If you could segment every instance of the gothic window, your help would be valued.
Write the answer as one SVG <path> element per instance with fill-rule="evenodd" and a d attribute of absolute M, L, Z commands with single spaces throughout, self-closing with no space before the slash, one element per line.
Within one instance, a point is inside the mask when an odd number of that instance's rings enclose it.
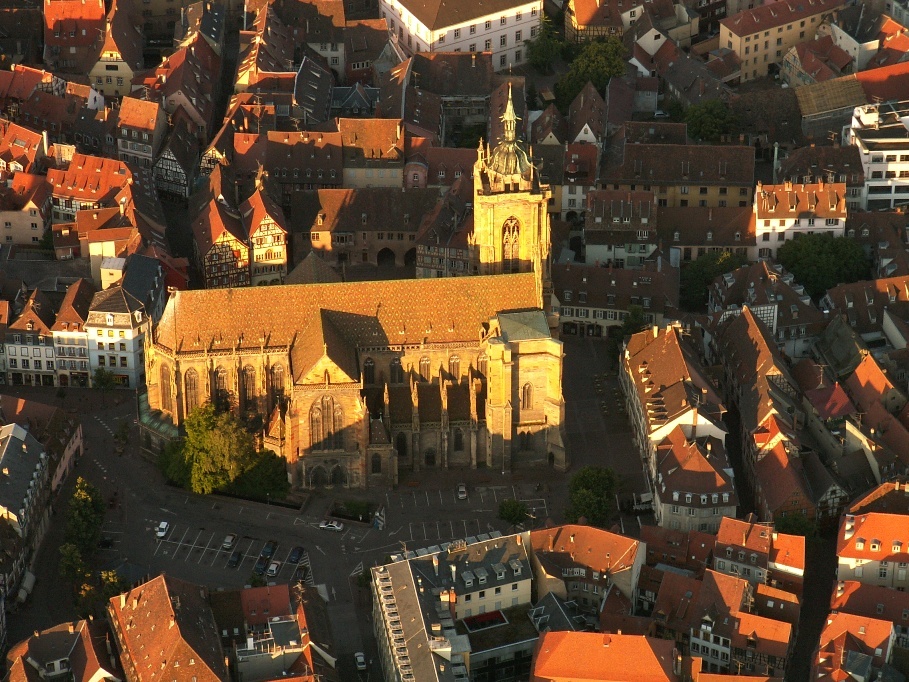
<path fill-rule="evenodd" d="M 189 369 L 184 375 L 184 384 L 185 410 L 187 415 L 199 405 L 198 378 L 197 372 L 193 369 Z"/>
<path fill-rule="evenodd" d="M 343 447 L 342 437 L 343 427 L 343 412 L 340 405 L 336 405 L 334 409 L 334 418 L 332 438 L 332 447 L 335 449 L 342 449 Z"/>
<path fill-rule="evenodd" d="M 513 216 L 507 219 L 503 225 L 503 269 L 504 273 L 519 272 L 520 256 L 519 250 L 520 242 L 520 225 L 518 220 Z"/>
<path fill-rule="evenodd" d="M 422 357 L 420 361 L 420 375 L 422 381 L 430 381 L 430 359 L 427 357 Z"/>
<path fill-rule="evenodd" d="M 243 393 L 244 405 L 246 409 L 251 409 L 255 406 L 256 394 L 256 370 L 251 366 L 246 366 L 243 371 Z"/>
<path fill-rule="evenodd" d="M 407 434 L 403 432 L 399 432 L 396 438 L 396 451 L 399 458 L 406 458 L 408 449 L 407 445 L 408 443 L 408 439 Z"/>
<path fill-rule="evenodd" d="M 375 383 L 375 363 L 371 358 L 367 358 L 364 363 L 363 370 L 363 381 L 365 385 L 371 385 Z"/>
<path fill-rule="evenodd" d="M 283 365 L 274 365 L 271 370 L 272 378 L 272 386 L 273 396 L 276 401 L 282 400 L 284 396 L 284 369 Z"/>
<path fill-rule="evenodd" d="M 478 374 L 485 378 L 487 373 L 488 363 L 488 357 L 485 353 L 480 355 L 477 359 L 477 370 Z"/>
<path fill-rule="evenodd" d="M 455 355 L 449 358 L 449 373 L 456 381 L 460 375 L 460 361 L 459 357 Z"/>
<path fill-rule="evenodd" d="M 453 446 L 453 451 L 459 452 L 464 450 L 464 442 L 463 433 L 461 429 L 455 429 L 454 433 Z"/>
<path fill-rule="evenodd" d="M 162 365 L 160 371 L 161 397 L 161 404 L 162 410 L 169 412 L 173 411 L 171 387 L 171 375 L 169 367 L 166 365 Z"/>
<path fill-rule="evenodd" d="M 523 432 L 520 436 L 520 448 L 524 451 L 533 449 L 533 435 L 529 432 Z"/>
<path fill-rule="evenodd" d="M 310 412 L 310 421 L 311 445 L 313 449 L 321 449 L 322 445 L 322 414 L 321 410 L 318 406 L 314 405 Z"/>
<path fill-rule="evenodd" d="M 213 384 L 212 399 L 220 408 L 224 408 L 228 399 L 227 382 L 227 371 L 222 367 L 218 367 L 215 371 Z"/>
<path fill-rule="evenodd" d="M 531 410 L 533 407 L 533 387 L 531 383 L 527 383 L 522 387 L 521 406 L 521 410 Z"/>
<path fill-rule="evenodd" d="M 373 474 L 381 474 L 381 456 L 377 453 L 373 453 L 371 460 L 371 469 Z"/>
<path fill-rule="evenodd" d="M 399 358 L 394 358 L 391 363 L 390 370 L 392 384 L 399 384 L 404 382 L 403 374 L 403 370 L 401 362 Z"/>

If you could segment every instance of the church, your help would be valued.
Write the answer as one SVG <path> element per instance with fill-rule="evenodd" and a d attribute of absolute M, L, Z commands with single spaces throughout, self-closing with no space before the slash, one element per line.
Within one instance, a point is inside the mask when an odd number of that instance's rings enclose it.
<path fill-rule="evenodd" d="M 262 444 L 286 459 L 290 478 L 297 486 L 343 485 L 353 487 L 396 484 L 401 470 L 418 472 L 427 468 L 484 468 L 504 472 L 521 466 L 550 465 L 563 472 L 570 466 L 563 439 L 562 343 L 551 336 L 546 310 L 551 291 L 549 272 L 549 227 L 546 205 L 547 187 L 542 187 L 527 150 L 515 135 L 516 118 L 510 100 L 503 119 L 506 134 L 496 147 L 480 155 L 475 172 L 477 209 L 467 241 L 478 263 L 469 276 L 182 291 L 173 293 L 160 320 L 146 337 L 146 396 L 140 399 L 140 426 L 145 450 L 158 452 L 195 407 L 211 400 L 248 419 L 262 418 Z"/>

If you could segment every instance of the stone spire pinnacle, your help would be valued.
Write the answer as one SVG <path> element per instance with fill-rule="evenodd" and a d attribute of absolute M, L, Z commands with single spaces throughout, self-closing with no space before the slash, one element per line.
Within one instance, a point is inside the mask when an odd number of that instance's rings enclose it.
<path fill-rule="evenodd" d="M 512 86 L 509 81 L 508 97 L 507 104 L 503 115 L 500 120 L 503 122 L 504 130 L 504 141 L 509 142 L 515 141 L 516 137 L 516 122 L 519 120 L 515 113 L 512 96 Z"/>

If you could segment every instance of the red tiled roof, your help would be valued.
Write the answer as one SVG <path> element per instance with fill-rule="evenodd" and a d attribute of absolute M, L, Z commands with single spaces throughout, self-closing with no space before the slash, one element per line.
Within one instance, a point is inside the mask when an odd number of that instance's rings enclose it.
<path fill-rule="evenodd" d="M 909 60 L 892 65 L 858 72 L 854 76 L 861 86 L 869 102 L 874 101 L 886 101 L 903 99 L 909 90 Z"/>
<path fill-rule="evenodd" d="M 817 679 L 823 673 L 829 674 L 837 670 L 841 664 L 843 650 L 855 651 L 872 656 L 874 667 L 879 667 L 890 658 L 890 640 L 893 630 L 893 622 L 839 612 L 829 614 L 819 639 L 819 649 L 815 664 L 817 673 L 812 676 Z"/>
<path fill-rule="evenodd" d="M 92 156 L 76 153 L 66 170 L 50 169 L 47 174 L 47 179 L 51 186 L 54 197 L 63 197 L 98 203 L 113 203 L 114 196 L 131 182 L 131 174 L 125 162 L 113 159 Z"/>
<path fill-rule="evenodd" d="M 844 5 L 844 0 L 814 0 L 802 2 L 796 2 L 792 0 L 781 0 L 767 5 L 759 6 L 754 9 L 746 10 L 720 20 L 721 26 L 738 36 L 747 36 L 808 18 L 812 16 L 831 11 Z"/>
<path fill-rule="evenodd" d="M 530 682 L 563 682 L 599 679 L 606 680 L 600 675 L 608 670 L 609 679 L 622 680 L 626 682 L 647 682 L 674 681 L 675 643 L 668 640 L 635 635 L 610 634 L 583 632 L 549 631 L 542 633 L 534 653 Z"/>
<path fill-rule="evenodd" d="M 44 37 L 46 45 L 63 47 L 92 45 L 98 39 L 99 31 L 104 34 L 106 10 L 103 0 L 44 0 L 44 20 L 45 26 Z"/>
<path fill-rule="evenodd" d="M 247 588 L 240 591 L 241 606 L 246 623 L 250 626 L 255 627 L 264 625 L 274 617 L 286 616 L 291 614 L 290 592 L 288 584 L 278 584 L 271 586 Z"/>

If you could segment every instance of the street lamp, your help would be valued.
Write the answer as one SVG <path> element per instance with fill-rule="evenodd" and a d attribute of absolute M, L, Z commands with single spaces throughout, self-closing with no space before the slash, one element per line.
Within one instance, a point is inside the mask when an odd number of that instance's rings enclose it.
<path fill-rule="evenodd" d="M 270 492 L 268 492 L 266 493 L 267 499 L 267 505 L 270 506 Z"/>

